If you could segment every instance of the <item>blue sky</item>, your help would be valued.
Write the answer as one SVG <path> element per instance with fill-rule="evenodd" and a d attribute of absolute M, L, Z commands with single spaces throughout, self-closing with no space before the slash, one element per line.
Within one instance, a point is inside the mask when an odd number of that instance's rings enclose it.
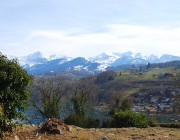
<path fill-rule="evenodd" d="M 72 57 L 81 56 L 87 57 L 96 55 L 103 52 L 126 52 L 124 51 L 140 52 L 148 55 L 152 53 L 159 55 L 166 53 L 180 56 L 180 1 L 176 0 L 0 0 L 0 51 L 7 55 L 21 56 L 29 54 L 36 51 L 41 51 L 46 56 L 53 54 L 72 56 Z"/>

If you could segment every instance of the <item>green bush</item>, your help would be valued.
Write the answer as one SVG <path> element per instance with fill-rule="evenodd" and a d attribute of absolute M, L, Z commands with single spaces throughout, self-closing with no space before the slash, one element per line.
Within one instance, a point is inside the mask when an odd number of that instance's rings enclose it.
<path fill-rule="evenodd" d="M 155 123 L 155 121 L 154 121 L 148 116 L 144 114 L 140 114 L 134 113 L 131 111 L 125 111 L 123 112 L 118 112 L 113 115 L 109 123 L 109 127 L 117 128 L 122 127 L 134 127 L 143 128 L 147 127 L 153 123 Z"/>
<path fill-rule="evenodd" d="M 11 121 L 13 120 L 10 120 L 4 117 L 5 116 L 0 116 L 0 134 L 3 134 L 1 133 L 7 131 L 11 132 L 13 129 L 14 128 L 16 127 L 16 123 L 14 122 Z"/>
<path fill-rule="evenodd" d="M 78 115 L 74 113 L 72 114 L 71 114 L 63 121 L 66 123 L 70 125 L 74 125 L 85 128 L 95 128 L 99 127 L 99 120 L 96 119 L 92 117 L 85 117 Z"/>
<path fill-rule="evenodd" d="M 158 125 L 158 121 L 157 120 L 153 118 L 149 118 L 149 126 L 153 127 L 157 127 Z"/>

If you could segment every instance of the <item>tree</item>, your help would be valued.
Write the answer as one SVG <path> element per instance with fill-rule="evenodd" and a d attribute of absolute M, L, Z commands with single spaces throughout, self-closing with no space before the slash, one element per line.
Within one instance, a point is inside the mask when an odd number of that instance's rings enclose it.
<path fill-rule="evenodd" d="M 109 114 L 112 115 L 113 115 L 117 112 L 126 111 L 130 111 L 131 109 L 131 105 L 128 99 L 127 98 L 123 99 L 123 100 L 118 97 L 119 98 L 115 98 L 115 102 L 112 108 L 112 109 Z"/>
<path fill-rule="evenodd" d="M 82 90 L 82 91 L 78 93 L 78 92 L 76 93 L 75 91 L 75 95 L 72 97 L 72 101 L 75 114 L 79 115 L 81 117 L 86 117 L 88 110 L 88 98 L 86 93 Z"/>
<path fill-rule="evenodd" d="M 148 61 L 147 67 L 146 65 L 146 69 L 150 69 L 151 65 Z"/>
<path fill-rule="evenodd" d="M 124 99 L 122 102 L 121 106 L 121 110 L 124 111 L 132 110 L 131 109 L 131 105 L 129 100 L 128 99 Z"/>
<path fill-rule="evenodd" d="M 82 127 L 90 128 L 91 127 L 95 127 L 99 126 L 99 121 L 98 121 L 93 117 L 89 114 L 93 109 L 93 105 L 97 104 L 96 103 L 96 99 L 97 99 L 96 95 L 94 95 L 94 91 L 97 89 L 92 85 L 91 86 L 91 82 L 85 79 L 80 79 L 82 80 L 76 81 L 72 87 L 73 88 L 72 93 L 73 94 L 71 98 L 71 103 L 70 101 L 73 110 L 71 112 L 68 117 L 64 120 L 66 124 L 74 125 Z"/>
<path fill-rule="evenodd" d="M 104 72 L 103 72 L 98 75 L 97 74 L 97 78 L 96 82 L 99 83 L 106 83 L 110 81 L 115 79 L 116 75 L 116 72 L 112 71 L 106 71 Z"/>
<path fill-rule="evenodd" d="M 180 72 L 176 72 L 176 75 L 174 77 L 174 85 L 179 88 L 180 88 Z"/>
<path fill-rule="evenodd" d="M 23 118 L 23 116 L 22 112 L 24 112 L 28 104 L 28 100 L 30 95 L 30 93 L 27 88 L 30 84 L 32 80 L 32 77 L 27 74 L 27 72 L 22 69 L 16 59 L 10 60 L 7 57 L 0 53 L 0 130 L 1 132 L 6 131 L 12 130 L 13 126 L 15 126 L 12 120 L 13 119 L 19 118 Z"/>
<path fill-rule="evenodd" d="M 35 87 L 37 92 L 39 92 L 39 96 L 37 100 L 35 101 L 33 101 L 33 105 L 38 113 L 40 113 L 43 118 L 57 118 L 57 120 L 60 116 L 61 103 L 61 99 L 66 92 L 66 90 L 62 79 L 60 79 L 56 81 L 52 78 L 42 78 L 35 81 L 33 87 Z"/>

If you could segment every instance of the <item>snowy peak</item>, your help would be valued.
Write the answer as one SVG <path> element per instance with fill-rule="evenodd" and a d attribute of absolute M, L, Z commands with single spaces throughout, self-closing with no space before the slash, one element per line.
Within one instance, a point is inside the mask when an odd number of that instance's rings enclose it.
<path fill-rule="evenodd" d="M 24 69 L 28 71 L 29 73 L 34 75 L 52 73 L 67 72 L 82 73 L 80 72 L 91 73 L 95 73 L 105 71 L 110 68 L 115 67 L 125 67 L 131 65 L 145 65 L 149 62 L 150 63 L 160 63 L 177 60 L 180 60 L 180 57 L 166 54 L 159 57 L 153 54 L 149 56 L 146 56 L 140 53 L 133 53 L 129 51 L 130 52 L 120 53 L 103 53 L 94 57 L 88 59 L 81 57 L 74 58 L 63 56 L 52 55 L 48 58 L 43 57 L 43 56 L 40 52 L 36 52 L 32 54 L 19 58 L 20 62 L 20 63 Z"/>
<path fill-rule="evenodd" d="M 54 54 L 50 55 L 47 59 L 49 60 L 47 61 L 55 60 L 61 58 L 71 61 L 70 60 L 74 59 L 73 58 L 63 55 L 59 55 Z"/>
<path fill-rule="evenodd" d="M 33 59 L 42 58 L 42 53 L 38 51 L 38 52 L 33 53 L 28 55 L 29 56 L 24 56 L 28 59 Z"/>
<path fill-rule="evenodd" d="M 20 57 L 19 60 L 20 64 L 23 65 L 27 65 L 31 66 L 43 63 L 47 61 L 47 59 L 43 57 L 41 52 L 37 52 L 30 54 L 26 56 Z"/>
<path fill-rule="evenodd" d="M 180 57 L 166 54 L 162 55 L 160 58 L 161 62 L 167 62 L 176 60 L 180 60 Z"/>
<path fill-rule="evenodd" d="M 140 53 L 136 53 L 134 57 L 137 59 L 142 59 L 147 60 L 147 57 Z"/>
<path fill-rule="evenodd" d="M 113 66 L 124 65 L 138 64 L 142 64 L 147 63 L 147 57 L 140 53 L 133 53 L 129 51 L 130 52 L 126 52 L 124 53 L 118 54 L 119 58 L 115 60 L 112 64 Z"/>
<path fill-rule="evenodd" d="M 151 55 L 147 57 L 147 60 L 152 63 L 159 63 L 160 61 L 159 57 L 153 54 L 151 54 Z"/>
<path fill-rule="evenodd" d="M 106 64 L 110 64 L 115 61 L 115 60 L 119 58 L 118 56 L 112 53 L 103 53 L 101 54 L 96 56 L 92 58 L 90 58 L 90 60 L 100 63 Z"/>

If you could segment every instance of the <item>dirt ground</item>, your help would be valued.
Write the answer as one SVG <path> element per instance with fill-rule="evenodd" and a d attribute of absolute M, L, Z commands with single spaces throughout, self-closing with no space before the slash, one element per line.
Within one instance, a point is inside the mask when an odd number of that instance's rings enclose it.
<path fill-rule="evenodd" d="M 25 126 L 17 128 L 14 132 L 10 134 L 11 133 L 6 134 L 4 140 L 180 140 L 180 129 L 170 128 L 165 128 L 155 127 L 145 128 L 139 129 L 141 128 L 120 128 L 104 129 L 106 128 L 98 129 L 93 129 L 95 128 L 89 129 L 84 129 L 74 126 L 69 126 L 71 130 L 67 131 L 63 131 L 63 133 L 59 135 L 55 134 L 49 134 L 44 132 L 42 133 L 38 132 L 39 128 L 35 126 Z"/>

